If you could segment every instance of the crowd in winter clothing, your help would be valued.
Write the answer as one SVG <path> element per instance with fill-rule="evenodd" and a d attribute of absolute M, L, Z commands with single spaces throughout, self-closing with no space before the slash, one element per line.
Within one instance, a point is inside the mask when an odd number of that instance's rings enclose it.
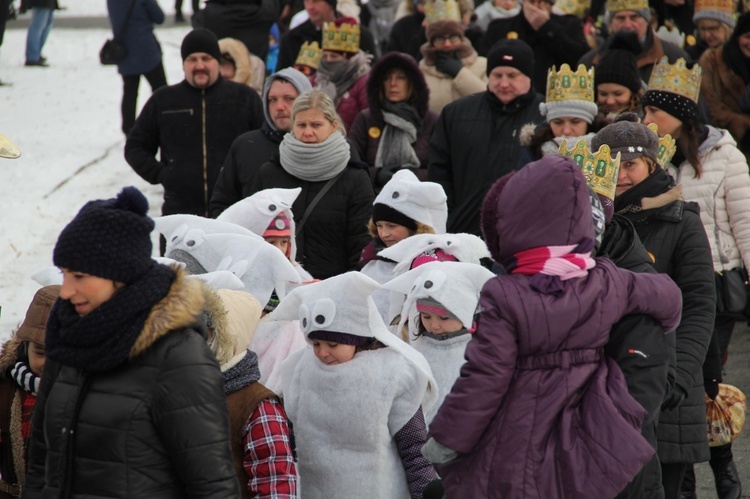
<path fill-rule="evenodd" d="M 726 273 L 750 266 L 750 135 L 750 17 L 724 1 L 695 5 L 692 19 L 679 18 L 680 29 L 696 29 L 698 41 L 680 46 L 667 33 L 668 9 L 651 9 L 647 0 L 598 1 L 584 9 L 573 2 L 534 0 L 357 2 L 316 0 L 295 4 L 212 0 L 193 15 L 194 28 L 181 43 L 184 81 L 168 86 L 154 27 L 166 17 L 154 0 L 107 3 L 113 30 L 120 28 L 127 55 L 117 66 L 123 80 L 122 129 L 126 136 L 125 159 L 144 180 L 164 187 L 162 216 L 152 220 L 141 191 L 127 186 L 115 198 L 88 201 L 62 231 L 50 255 L 61 273 L 41 284 L 24 320 L 0 353 L 0 497 L 405 497 L 695 498 L 694 463 L 710 461 L 719 499 L 738 498 L 742 489 L 729 442 L 708 447 L 705 403 L 717 398 L 732 332 L 743 311 L 728 310 L 720 289 Z M 135 104 L 141 74 L 154 91 L 136 119 Z M 279 35 L 278 57 L 268 57 L 271 28 Z M 158 252 L 151 245 L 153 232 L 161 236 Z"/>

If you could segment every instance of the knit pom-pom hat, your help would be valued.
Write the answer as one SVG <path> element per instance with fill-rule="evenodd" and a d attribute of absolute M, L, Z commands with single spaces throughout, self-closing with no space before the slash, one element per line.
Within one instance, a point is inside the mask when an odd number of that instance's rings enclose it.
<path fill-rule="evenodd" d="M 132 186 L 123 188 L 116 198 L 90 201 L 83 206 L 76 216 L 63 230 L 58 238 L 53 254 L 53 262 L 58 267 L 88 274 L 121 283 L 130 284 L 145 274 L 155 263 L 151 257 L 152 251 L 151 233 L 154 227 L 154 221 L 147 216 L 149 206 L 146 198 L 139 190 Z"/>
<path fill-rule="evenodd" d="M 615 119 L 615 122 L 603 128 L 591 140 L 591 150 L 596 151 L 603 145 L 609 145 L 612 158 L 616 156 L 619 151 L 621 155 L 621 162 L 629 161 L 641 157 L 649 157 L 656 165 L 659 145 L 659 137 L 645 125 L 639 123 L 636 113 L 624 113 Z"/>

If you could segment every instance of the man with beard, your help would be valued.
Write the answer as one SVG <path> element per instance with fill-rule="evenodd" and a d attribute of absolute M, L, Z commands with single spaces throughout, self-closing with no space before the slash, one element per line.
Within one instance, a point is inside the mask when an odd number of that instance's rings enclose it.
<path fill-rule="evenodd" d="M 244 133 L 235 139 L 227 155 L 214 188 L 210 204 L 211 215 L 216 217 L 228 207 L 238 201 L 252 194 L 252 180 L 262 165 L 267 162 L 278 152 L 283 136 L 292 129 L 291 114 L 292 106 L 299 95 L 312 87 L 306 76 L 298 70 L 291 68 L 286 68 L 271 75 L 266 82 L 263 94 L 263 109 L 265 119 L 260 129 Z"/>
<path fill-rule="evenodd" d="M 216 36 L 208 29 L 195 29 L 186 36 L 181 47 L 185 80 L 179 84 L 161 88 L 148 100 L 128 137 L 125 147 L 125 159 L 142 178 L 153 184 L 161 184 L 164 189 L 163 214 L 192 214 L 209 217 L 209 200 L 225 157 L 234 139 L 244 132 L 260 128 L 263 123 L 262 103 L 257 93 L 250 87 L 223 79 L 219 72 L 220 49 Z M 160 160 L 156 159 L 156 152 L 160 150 Z"/>

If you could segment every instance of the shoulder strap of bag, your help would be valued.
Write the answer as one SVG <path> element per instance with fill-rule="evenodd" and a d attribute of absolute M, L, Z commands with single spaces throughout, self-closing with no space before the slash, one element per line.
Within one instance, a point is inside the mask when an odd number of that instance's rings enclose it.
<path fill-rule="evenodd" d="M 730 262 L 724 253 L 721 245 L 720 236 L 720 231 L 717 219 L 716 199 L 716 195 L 718 191 L 723 183 L 723 179 L 722 181 L 713 195 L 713 213 L 714 231 L 714 235 L 716 242 L 717 251 L 719 255 L 720 262 L 722 266 L 722 271 L 726 270 L 723 266 Z"/>
<path fill-rule="evenodd" d="M 345 167 L 340 173 L 327 181 L 327 182 L 313 199 L 311 203 L 307 207 L 300 221 L 296 226 L 295 235 L 298 236 L 313 210 L 322 198 L 346 171 L 348 167 Z"/>
<path fill-rule="evenodd" d="M 114 38 L 119 41 L 123 34 L 131 16 L 134 9 L 135 3 L 136 5 L 137 0 L 132 0 L 130 4 L 129 9 L 127 13 L 119 34 L 119 35 L 115 34 Z"/>

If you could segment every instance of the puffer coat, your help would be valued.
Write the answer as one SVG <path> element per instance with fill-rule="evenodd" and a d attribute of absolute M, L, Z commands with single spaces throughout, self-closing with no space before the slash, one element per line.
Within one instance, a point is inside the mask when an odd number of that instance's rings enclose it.
<path fill-rule="evenodd" d="M 532 288 L 532 276 L 516 274 L 491 278 L 481 291 L 478 327 L 467 347 L 461 373 L 430 426 L 430 434 L 439 443 L 460 453 L 457 459 L 439 467 L 448 497 L 517 498 L 613 498 L 655 453 L 639 432 L 645 411 L 627 391 L 625 380 L 616 363 L 602 354 L 612 325 L 626 314 L 645 313 L 654 317 L 665 331 L 673 329 L 680 319 L 680 292 L 667 276 L 638 274 L 616 268 L 610 260 L 598 259 L 585 276 L 561 281 L 561 292 L 546 294 Z M 546 246 L 577 245 L 594 235 L 588 188 L 582 174 L 572 160 L 553 155 L 516 172 L 511 180 L 537 186 L 537 198 L 529 199 L 528 191 L 507 183 L 500 195 L 493 187 L 483 207 L 496 206 L 496 216 L 485 219 L 484 229 L 496 260 L 505 261 L 524 250 Z"/>
<path fill-rule="evenodd" d="M 108 371 L 91 373 L 47 359 L 32 425 L 32 444 L 25 498 L 51 498 L 68 497 L 80 499 L 134 498 L 220 498 L 239 497 L 239 488 L 232 460 L 228 414 L 219 367 L 203 336 L 195 326 L 204 304 L 204 296 L 199 282 L 178 277 L 168 293 L 153 309 L 132 349 L 127 363 Z"/>
<path fill-rule="evenodd" d="M 114 35 L 120 39 L 126 48 L 127 54 L 124 60 L 118 64 L 118 72 L 123 75 L 136 75 L 145 74 L 156 68 L 162 61 L 162 51 L 153 31 L 155 24 L 162 24 L 165 18 L 164 14 L 156 0 L 137 0 L 129 20 L 125 23 L 131 3 L 115 0 L 108 0 L 107 5 L 108 14 Z"/>

